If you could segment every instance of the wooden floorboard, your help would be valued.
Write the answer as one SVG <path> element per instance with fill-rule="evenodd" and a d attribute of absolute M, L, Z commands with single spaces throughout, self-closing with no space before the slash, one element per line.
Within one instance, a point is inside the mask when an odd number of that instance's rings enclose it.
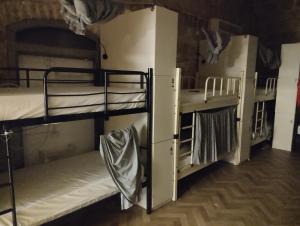
<path fill-rule="evenodd" d="M 114 199 L 110 200 L 106 203 L 86 209 L 77 214 L 77 216 L 70 217 L 69 222 L 61 223 L 56 225 L 89 226 L 300 226 L 300 153 L 292 153 L 276 150 L 271 150 L 267 148 L 262 148 L 262 150 L 256 151 L 251 160 L 239 166 L 233 166 L 229 164 L 218 164 L 200 173 L 194 175 L 181 183 L 180 184 L 181 192 L 178 201 L 170 204 L 153 212 L 151 215 L 147 215 L 141 208 L 136 207 L 124 212 L 118 211 L 118 200 Z"/>

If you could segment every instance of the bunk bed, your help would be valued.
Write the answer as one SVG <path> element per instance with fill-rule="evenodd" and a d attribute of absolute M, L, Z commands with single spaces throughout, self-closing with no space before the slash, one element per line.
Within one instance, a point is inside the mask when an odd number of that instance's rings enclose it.
<path fill-rule="evenodd" d="M 103 118 L 109 121 L 109 117 L 141 113 L 147 113 L 147 124 L 152 125 L 152 79 L 153 72 L 151 68 L 146 72 L 97 69 L 71 68 L 54 67 L 47 69 L 21 68 L 1 68 L 0 70 L 17 75 L 25 73 L 25 78 L 18 78 L 14 83 L 16 87 L 1 88 L 0 99 L 1 106 L 0 115 L 1 138 L 5 141 L 5 148 L 8 171 L 8 182 L 4 182 L 5 174 L 0 174 L 1 181 L 0 189 L 5 189 L 7 196 L 1 196 L 0 225 L 40 225 L 51 221 L 77 210 L 119 193 L 117 188 L 110 176 L 98 151 L 91 150 L 87 153 L 41 165 L 34 166 L 13 170 L 13 152 L 10 147 L 9 140 L 13 134 L 12 129 L 18 127 L 38 125 L 88 119 L 98 119 Z M 147 150 L 147 162 L 145 172 L 146 180 L 143 184 L 146 189 L 146 200 L 147 214 L 152 211 L 152 177 L 151 173 L 152 143 L 152 127 L 147 125 L 147 147 L 140 147 Z M 58 73 L 78 75 L 88 74 L 90 80 L 59 78 Z M 31 74 L 41 71 L 44 75 L 42 79 L 30 78 Z M 42 88 L 31 87 L 32 82 L 42 82 Z M 137 88 L 122 88 L 122 85 L 130 85 Z M 99 133 L 104 128 L 94 128 Z M 132 80 L 124 81 L 124 75 Z M 13 84 L 9 78 L 5 83 Z M 24 88 L 19 84 L 25 84 Z M 71 85 L 66 89 L 65 85 Z M 97 140 L 100 136 L 95 136 Z"/>
<path fill-rule="evenodd" d="M 261 88 L 262 87 L 258 87 L 258 85 L 257 72 L 255 75 L 255 89 L 254 87 L 255 102 L 253 118 L 252 146 L 253 145 L 255 145 L 267 140 L 270 140 L 272 135 L 272 127 L 273 127 L 270 122 L 269 123 L 267 117 L 268 119 L 267 103 L 271 102 L 276 100 L 277 82 L 277 78 L 275 78 L 271 77 L 266 79 L 265 87 Z"/>
<path fill-rule="evenodd" d="M 195 138 L 195 120 L 197 112 L 213 111 L 239 105 L 241 90 L 241 78 L 237 77 L 215 77 L 211 76 L 206 78 L 203 89 L 198 88 L 190 89 L 182 89 L 181 84 L 185 78 L 181 79 L 181 74 L 180 69 L 177 69 L 176 80 L 175 112 L 175 127 L 174 136 L 175 140 L 174 171 L 174 181 L 177 181 L 213 163 L 209 162 L 205 164 L 194 165 L 192 161 L 193 157 L 193 150 Z M 200 84 L 200 81 L 195 81 L 189 84 Z M 176 184 L 174 194 L 177 195 L 177 187 Z M 227 156 L 219 156 L 220 160 Z M 173 198 L 175 201 L 177 197 Z"/>

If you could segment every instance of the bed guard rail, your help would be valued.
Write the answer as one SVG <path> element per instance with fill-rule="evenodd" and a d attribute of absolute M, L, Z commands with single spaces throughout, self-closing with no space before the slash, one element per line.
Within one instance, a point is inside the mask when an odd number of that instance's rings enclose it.
<path fill-rule="evenodd" d="M 140 71 L 120 70 L 95 69 L 83 68 L 53 67 L 48 69 L 34 68 L 24 68 L 18 67 L 14 68 L 10 67 L 0 67 L 0 75 L 5 75 L 4 72 L 8 75 L 3 78 L 0 77 L 0 87 L 19 87 L 24 85 L 26 88 L 30 88 L 33 81 L 44 87 L 44 117 L 46 121 L 51 116 L 50 112 L 55 110 L 64 109 L 86 108 L 96 106 L 103 106 L 104 111 L 104 115 L 109 115 L 108 105 L 125 104 L 136 104 L 140 103 L 144 106 L 139 108 L 139 109 L 147 112 L 151 105 L 150 100 L 151 91 L 150 82 L 152 75 L 152 68 L 145 72 Z M 77 106 L 63 106 L 53 107 L 49 106 L 49 99 L 52 97 L 64 97 L 89 96 L 98 95 L 103 93 L 104 97 L 104 101 L 100 103 L 85 105 L 78 104 Z M 49 84 L 68 84 L 72 85 L 77 84 L 83 84 L 99 86 L 103 87 L 105 91 L 101 91 L 90 93 L 66 94 L 57 94 L 49 93 Z M 126 101 L 109 103 L 108 96 L 111 94 L 122 95 L 129 94 L 136 94 L 139 93 L 145 93 L 145 98 L 138 101 Z M 113 93 L 107 90 L 111 84 L 119 84 L 136 85 L 140 87 L 140 90 L 132 90 L 125 93 Z M 60 79 L 59 73 L 72 73 L 72 76 L 77 76 L 74 78 L 62 76 Z M 89 78 L 82 79 L 76 75 L 88 74 Z M 130 80 L 119 79 L 122 75 L 129 76 Z M 50 76 L 54 73 L 54 77 Z M 35 73 L 41 73 L 38 75 Z M 113 76 L 116 79 L 112 79 Z"/>
<path fill-rule="evenodd" d="M 209 94 L 210 92 L 212 97 L 219 96 L 228 96 L 235 95 L 239 96 L 241 92 L 241 78 L 237 77 L 215 77 L 211 76 L 207 78 L 205 82 L 205 88 L 204 101 L 207 102 L 208 100 Z M 212 89 L 211 87 L 212 84 Z"/>
<path fill-rule="evenodd" d="M 276 92 L 277 80 L 277 78 L 268 78 L 266 82 L 265 91 L 265 95 L 271 94 Z"/>
<path fill-rule="evenodd" d="M 136 104 L 140 103 L 144 104 L 143 109 L 148 109 L 151 104 L 148 97 L 149 97 L 150 87 L 149 87 L 152 68 L 148 70 L 148 72 L 137 71 L 115 70 L 111 70 L 103 69 L 99 70 L 95 69 L 77 68 L 68 68 L 54 67 L 46 70 L 44 74 L 43 82 L 44 88 L 45 120 L 50 116 L 52 116 L 48 113 L 52 110 L 79 108 L 98 106 L 104 106 L 104 115 L 109 116 L 109 111 L 108 106 L 115 104 Z M 103 83 L 104 91 L 102 92 L 89 93 L 79 94 L 49 94 L 48 89 L 49 83 L 61 83 L 57 81 L 52 81 L 48 79 L 50 74 L 56 72 L 71 72 L 76 74 L 87 73 L 96 74 L 104 79 L 104 85 Z M 98 94 L 104 94 L 104 102 L 100 103 L 85 105 L 71 106 L 53 107 L 49 107 L 49 98 L 54 97 L 84 96 L 100 95 Z M 109 87 L 111 83 L 128 84 L 140 84 L 140 88 L 144 90 L 144 86 L 146 83 L 146 90 L 138 91 L 133 91 L 122 93 L 108 91 L 108 87 Z M 136 101 L 109 102 L 108 98 L 109 94 L 123 95 L 130 94 L 136 94 L 138 93 L 145 93 L 145 99 Z M 121 81 L 111 80 L 111 77 L 120 75 L 133 76 L 139 76 L 141 80 L 137 82 L 133 81 Z"/>

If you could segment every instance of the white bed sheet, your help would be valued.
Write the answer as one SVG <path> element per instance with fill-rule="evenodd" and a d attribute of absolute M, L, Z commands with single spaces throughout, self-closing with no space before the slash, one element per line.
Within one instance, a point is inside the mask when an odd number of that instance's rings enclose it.
<path fill-rule="evenodd" d="M 182 90 L 181 91 L 181 104 L 192 103 L 205 103 L 204 96 L 205 98 L 205 90 L 203 89 L 184 89 Z M 216 92 L 216 96 L 213 96 L 213 92 L 210 90 L 209 92 L 208 90 L 207 100 L 209 101 L 213 100 L 216 101 L 231 100 L 233 101 L 237 99 L 238 98 L 236 94 L 232 94 L 221 96 L 219 94 L 217 90 Z"/>
<path fill-rule="evenodd" d="M 104 199 L 118 193 L 118 190 L 110 176 L 102 160 L 99 152 L 94 151 L 80 155 L 46 164 L 22 169 L 15 172 L 15 179 L 16 201 L 18 225 L 23 226 L 31 225 L 33 226 L 42 224 L 51 221 L 67 214 Z M 0 226 L 12 226 L 11 214 L 7 214 L 0 217 Z M 9 192 L 5 194 L 1 193 L 0 209 L 9 207 Z M 1 179 L 5 176 L 1 174 Z"/>
<path fill-rule="evenodd" d="M 43 89 L 39 88 L 0 88 L 0 121 L 13 120 L 20 119 L 41 117 L 45 115 L 44 108 L 44 98 Z M 96 94 L 98 95 L 65 97 L 49 97 L 49 107 L 78 106 L 104 103 L 104 94 Z M 50 87 L 48 94 L 76 94 L 97 93 L 104 92 L 104 87 L 86 86 L 72 86 L 67 87 Z M 99 106 L 81 107 L 53 110 L 49 111 L 50 115 L 62 115 L 104 111 L 104 105 Z M 144 101 L 146 94 L 144 93 L 137 93 L 133 94 L 108 94 L 108 103 L 129 102 Z M 143 107 L 145 103 L 126 103 L 122 104 L 108 104 L 108 110 L 115 110 L 139 108 Z M 108 92 L 127 93 L 142 92 L 145 90 L 119 87 L 109 87 Z"/>

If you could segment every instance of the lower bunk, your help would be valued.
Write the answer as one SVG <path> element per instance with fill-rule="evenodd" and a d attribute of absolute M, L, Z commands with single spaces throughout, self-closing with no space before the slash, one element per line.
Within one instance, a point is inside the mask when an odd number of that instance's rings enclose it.
<path fill-rule="evenodd" d="M 100 201 L 120 192 L 111 178 L 101 157 L 99 151 L 91 151 L 86 153 L 76 156 L 51 162 L 46 164 L 38 165 L 21 169 L 14 172 L 15 180 L 15 192 L 16 200 L 18 225 L 40 225 L 52 221 L 72 212 Z M 9 190 L 2 190 L 0 208 L 5 209 L 10 208 Z M 0 225 L 7 226 L 12 225 L 11 214 L 9 213 L 0 217 Z M 6 176 L 2 174 L 0 177 L 2 182 Z"/>
<path fill-rule="evenodd" d="M 237 106 L 232 106 L 223 108 L 206 110 L 207 111 L 197 111 L 190 113 L 181 114 L 179 122 L 180 121 L 179 135 L 175 142 L 175 165 L 174 169 L 175 181 L 178 181 L 221 160 L 232 162 L 234 159 L 238 142 L 237 139 Z M 174 184 L 174 195 L 173 200 L 177 200 L 177 183 Z"/>
<path fill-rule="evenodd" d="M 271 141 L 272 139 L 273 133 L 273 129 L 275 113 L 275 100 L 273 101 L 260 101 L 255 103 L 254 111 L 253 115 L 252 136 L 252 146 L 259 144 L 266 141 Z"/>

